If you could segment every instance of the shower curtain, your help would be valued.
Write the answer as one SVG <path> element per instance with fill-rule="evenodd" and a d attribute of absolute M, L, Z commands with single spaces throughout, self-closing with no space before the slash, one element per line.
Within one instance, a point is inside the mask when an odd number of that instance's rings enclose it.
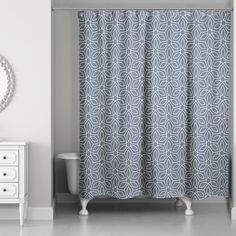
<path fill-rule="evenodd" d="M 229 90 L 230 30 L 231 12 L 221 10 L 95 10 L 79 12 L 80 42 L 80 155 L 81 159 L 80 172 L 80 197 L 91 199 L 97 197 L 111 197 L 123 199 L 141 196 L 160 198 L 188 197 L 192 199 L 203 199 L 210 196 L 229 196 Z"/>

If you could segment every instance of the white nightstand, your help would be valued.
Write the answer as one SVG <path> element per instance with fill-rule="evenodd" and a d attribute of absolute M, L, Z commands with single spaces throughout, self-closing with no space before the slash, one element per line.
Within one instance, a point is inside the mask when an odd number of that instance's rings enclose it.
<path fill-rule="evenodd" d="M 0 204 L 9 204 L 14 203 L 12 204 L 19 203 L 19 210 L 20 224 L 22 227 L 25 218 L 27 217 L 28 197 L 28 148 L 29 144 L 25 142 L 7 142 L 3 141 L 5 142 L 0 142 Z"/>

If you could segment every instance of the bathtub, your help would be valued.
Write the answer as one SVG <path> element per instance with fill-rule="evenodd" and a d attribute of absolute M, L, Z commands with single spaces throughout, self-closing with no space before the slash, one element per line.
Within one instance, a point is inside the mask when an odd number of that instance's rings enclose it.
<path fill-rule="evenodd" d="M 80 171 L 79 167 L 80 163 L 79 154 L 77 153 L 61 153 L 56 156 L 56 158 L 61 159 L 65 161 L 66 172 L 67 178 L 67 182 L 68 188 L 71 194 L 78 195 L 79 193 L 79 171 Z M 88 215 L 88 212 L 86 208 L 88 203 L 90 200 L 91 199 L 86 199 L 80 198 L 80 200 L 82 208 L 79 215 L 86 216 Z"/>
<path fill-rule="evenodd" d="M 65 162 L 66 171 L 67 177 L 67 181 L 69 192 L 75 195 L 79 194 L 79 154 L 77 153 L 60 153 L 62 154 L 58 154 L 57 157 L 59 159 L 63 159 Z"/>
<path fill-rule="evenodd" d="M 68 188 L 70 192 L 71 193 L 75 195 L 79 195 L 79 181 L 80 161 L 79 154 L 77 153 L 61 153 L 56 156 L 56 158 L 61 159 L 65 161 Z M 193 210 L 191 208 L 191 201 L 190 199 L 185 197 L 180 197 L 182 198 L 176 198 L 176 206 L 182 206 L 183 204 L 186 205 L 185 215 L 189 215 L 190 216 L 194 214 Z M 86 199 L 80 198 L 80 200 L 82 208 L 79 214 L 83 216 L 88 216 L 87 205 L 91 199 Z"/>

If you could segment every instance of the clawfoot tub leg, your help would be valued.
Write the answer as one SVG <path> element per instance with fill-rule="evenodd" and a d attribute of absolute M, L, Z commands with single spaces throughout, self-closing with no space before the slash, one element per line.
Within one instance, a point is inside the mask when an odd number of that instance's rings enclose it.
<path fill-rule="evenodd" d="M 87 216 L 88 214 L 88 212 L 86 208 L 88 203 L 90 200 L 91 199 L 85 199 L 81 198 L 80 200 L 82 208 L 79 214 L 82 216 Z"/>
<path fill-rule="evenodd" d="M 176 198 L 176 200 L 175 204 L 178 208 L 179 207 L 183 206 L 183 203 L 180 198 Z"/>
<path fill-rule="evenodd" d="M 191 199 L 190 199 L 186 197 L 180 197 L 182 198 L 178 198 L 186 205 L 187 210 L 186 208 L 185 213 L 186 216 L 190 216 L 194 215 L 194 212 L 191 208 L 192 203 Z"/>

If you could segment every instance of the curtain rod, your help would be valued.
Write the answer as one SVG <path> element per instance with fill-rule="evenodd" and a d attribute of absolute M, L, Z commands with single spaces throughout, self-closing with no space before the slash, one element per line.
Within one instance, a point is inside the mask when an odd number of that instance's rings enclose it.
<path fill-rule="evenodd" d="M 52 11 L 56 11 L 71 10 L 85 11 L 100 10 L 190 10 L 188 11 L 197 10 L 226 10 L 233 11 L 233 8 L 135 8 L 137 9 L 129 8 L 120 9 L 118 8 L 101 8 L 103 9 L 97 8 L 63 8 L 56 7 L 52 8 Z"/>

